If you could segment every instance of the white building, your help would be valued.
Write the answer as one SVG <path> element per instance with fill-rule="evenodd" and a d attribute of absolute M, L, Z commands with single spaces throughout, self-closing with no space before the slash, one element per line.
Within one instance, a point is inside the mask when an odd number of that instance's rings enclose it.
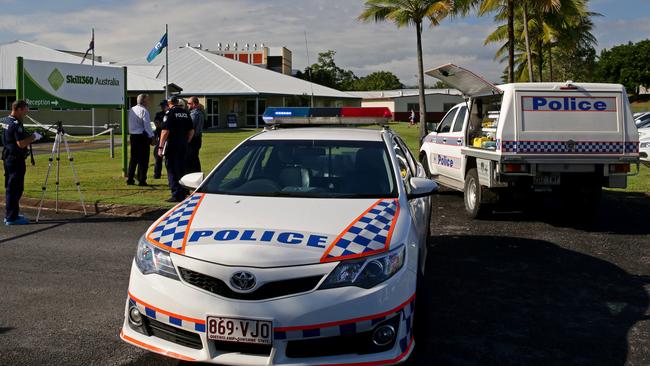
<path fill-rule="evenodd" d="M 364 107 L 387 107 L 393 112 L 395 121 L 408 121 L 411 111 L 415 111 L 417 116 L 419 112 L 419 91 L 416 89 L 404 89 L 400 90 L 378 91 L 368 91 L 350 92 L 348 93 L 363 99 L 361 105 Z M 443 117 L 445 113 L 455 105 L 463 101 L 461 93 L 453 89 L 426 89 L 425 92 L 427 115 L 427 121 L 432 122 L 437 122 Z"/>

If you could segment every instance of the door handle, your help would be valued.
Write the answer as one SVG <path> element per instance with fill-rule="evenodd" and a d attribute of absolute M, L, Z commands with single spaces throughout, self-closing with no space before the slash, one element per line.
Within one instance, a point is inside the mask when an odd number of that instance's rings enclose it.
<path fill-rule="evenodd" d="M 445 143 L 447 142 L 447 138 L 443 138 L 442 140 L 444 144 Z"/>

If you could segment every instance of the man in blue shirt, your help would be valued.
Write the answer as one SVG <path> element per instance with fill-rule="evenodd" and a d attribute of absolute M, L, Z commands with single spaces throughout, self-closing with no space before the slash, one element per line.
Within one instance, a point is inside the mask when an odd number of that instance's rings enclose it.
<path fill-rule="evenodd" d="M 186 173 L 188 174 L 202 171 L 199 155 L 202 144 L 202 133 L 205 117 L 197 96 L 191 96 L 188 101 L 188 106 L 190 109 L 190 117 L 192 121 L 194 129 L 194 134 L 192 140 L 189 142 L 187 152 L 187 160 Z"/>
<path fill-rule="evenodd" d="M 6 203 L 6 211 L 4 221 L 5 225 L 22 225 L 29 224 L 29 220 L 19 214 L 19 202 L 24 190 L 24 179 L 26 171 L 26 167 L 25 160 L 28 154 L 29 145 L 35 141 L 39 140 L 42 136 L 37 132 L 29 135 L 25 130 L 22 121 L 27 114 L 29 110 L 27 103 L 23 100 L 17 100 L 12 105 L 12 110 L 10 115 L 4 120 L 7 125 L 3 132 L 3 146 L 2 157 L 5 175 Z"/>

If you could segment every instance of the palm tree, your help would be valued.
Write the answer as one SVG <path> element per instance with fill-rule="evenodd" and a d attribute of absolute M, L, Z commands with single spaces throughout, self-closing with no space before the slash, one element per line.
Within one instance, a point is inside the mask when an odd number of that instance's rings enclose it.
<path fill-rule="evenodd" d="M 358 18 L 360 21 L 371 21 L 380 22 L 389 21 L 394 23 L 399 28 L 409 26 L 414 26 L 416 30 L 418 69 L 419 102 L 420 124 L 420 142 L 428 134 L 426 124 L 426 105 L 424 89 L 424 73 L 422 49 L 422 36 L 423 24 L 428 20 L 431 26 L 435 26 L 439 25 L 441 21 L 449 15 L 453 8 L 454 4 L 454 0 L 365 0 L 365 8 Z"/>
<path fill-rule="evenodd" d="M 500 14 L 505 14 L 507 19 L 507 37 L 508 41 L 506 45 L 508 52 L 508 83 L 515 83 L 515 55 L 516 51 L 515 36 L 515 0 L 455 0 L 454 14 L 467 15 L 472 7 L 478 10 L 479 17 L 495 11 Z"/>

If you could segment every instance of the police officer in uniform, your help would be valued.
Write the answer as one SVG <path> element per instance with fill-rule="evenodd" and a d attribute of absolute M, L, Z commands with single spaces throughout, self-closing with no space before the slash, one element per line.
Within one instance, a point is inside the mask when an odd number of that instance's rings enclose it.
<path fill-rule="evenodd" d="M 24 179 L 26 171 L 26 165 L 25 160 L 28 155 L 28 149 L 30 144 L 38 140 L 42 137 L 38 132 L 31 134 L 27 134 L 23 125 L 22 121 L 29 111 L 27 103 L 23 100 L 17 100 L 12 105 L 12 110 L 10 115 L 4 120 L 7 125 L 3 132 L 3 141 L 4 147 L 2 153 L 2 157 L 5 175 L 6 203 L 6 211 L 4 221 L 5 225 L 22 225 L 29 224 L 29 220 L 19 214 L 19 202 L 24 189 Z"/>
<path fill-rule="evenodd" d="M 181 101 L 178 97 L 174 96 L 169 99 L 169 109 L 163 119 L 161 130 L 160 145 L 158 149 L 159 156 L 164 156 L 170 190 L 172 196 L 166 202 L 179 202 L 185 199 L 189 193 L 186 189 L 178 183 L 185 173 L 186 169 L 185 164 L 188 145 L 194 134 L 194 127 L 188 111 L 182 107 Z"/>
<path fill-rule="evenodd" d="M 154 118 L 154 122 L 156 129 L 154 132 L 154 143 L 155 147 L 153 152 L 154 158 L 154 179 L 160 179 L 162 171 L 163 159 L 159 154 L 158 149 L 161 145 L 160 144 L 160 140 L 163 120 L 168 109 L 169 109 L 167 100 L 161 100 L 160 105 L 161 111 L 157 112 Z"/>

